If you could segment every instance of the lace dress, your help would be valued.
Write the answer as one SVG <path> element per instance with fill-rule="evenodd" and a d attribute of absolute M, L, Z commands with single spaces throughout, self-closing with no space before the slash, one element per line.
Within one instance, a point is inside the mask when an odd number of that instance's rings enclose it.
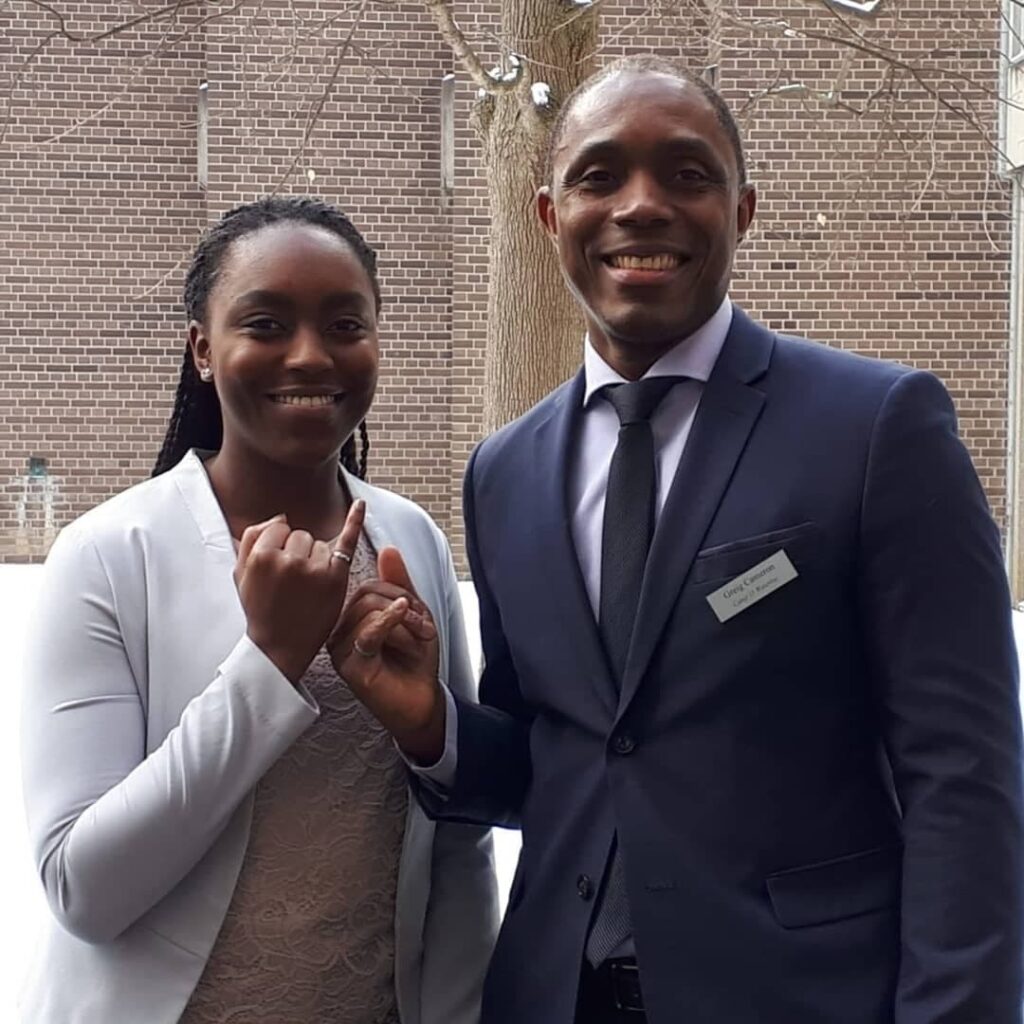
<path fill-rule="evenodd" d="M 397 877 L 407 806 L 406 771 L 389 737 L 338 678 L 325 651 L 319 653 L 302 680 L 321 708 L 320 717 L 272 767 L 257 786 L 249 842 L 237 886 L 209 960 L 180 1024 L 399 1024 L 394 991 L 394 929 Z M 353 561 L 350 588 L 375 576 L 375 553 L 367 540 L 361 537 Z"/>

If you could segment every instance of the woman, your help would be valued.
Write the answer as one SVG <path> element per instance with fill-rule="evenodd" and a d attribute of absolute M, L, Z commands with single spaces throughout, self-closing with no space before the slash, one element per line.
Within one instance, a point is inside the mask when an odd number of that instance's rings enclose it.
<path fill-rule="evenodd" d="M 277 197 L 230 210 L 199 244 L 185 285 L 190 337 L 173 414 L 153 478 L 104 503 L 65 528 L 52 549 L 28 651 L 23 730 L 23 774 L 33 850 L 54 917 L 23 999 L 24 1020 L 37 1024 L 321 1024 L 473 1024 L 497 921 L 489 837 L 477 829 L 428 822 L 408 793 L 405 766 L 389 736 L 352 697 L 342 679 L 363 683 L 438 675 L 456 692 L 472 687 L 454 572 L 445 539 L 419 507 L 365 483 L 366 417 L 377 381 L 379 295 L 375 256 L 346 216 L 316 200 Z M 364 442 L 359 466 L 351 437 L 358 428 Z"/>

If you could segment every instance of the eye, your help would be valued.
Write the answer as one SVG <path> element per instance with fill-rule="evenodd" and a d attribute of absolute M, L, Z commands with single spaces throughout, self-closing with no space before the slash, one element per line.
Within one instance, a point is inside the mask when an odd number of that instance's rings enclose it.
<path fill-rule="evenodd" d="M 673 172 L 673 184 L 678 188 L 685 190 L 701 191 L 712 188 L 721 187 L 725 184 L 724 177 L 716 168 L 697 163 L 688 163 Z"/>
<path fill-rule="evenodd" d="M 701 168 L 693 165 L 681 168 L 676 173 L 676 179 L 684 183 L 691 184 L 703 183 L 709 180 L 709 175 Z"/>
<path fill-rule="evenodd" d="M 345 316 L 339 318 L 330 324 L 329 330 L 334 333 L 338 333 L 349 335 L 364 333 L 367 329 L 365 323 L 357 317 L 351 316 Z"/>
<path fill-rule="evenodd" d="M 610 171 L 599 168 L 595 168 L 584 171 L 568 184 L 592 190 L 600 190 L 612 187 L 616 180 Z"/>
<path fill-rule="evenodd" d="M 241 325 L 243 330 L 253 334 L 267 334 L 283 330 L 283 325 L 272 317 L 265 315 L 258 315 L 246 319 Z"/>

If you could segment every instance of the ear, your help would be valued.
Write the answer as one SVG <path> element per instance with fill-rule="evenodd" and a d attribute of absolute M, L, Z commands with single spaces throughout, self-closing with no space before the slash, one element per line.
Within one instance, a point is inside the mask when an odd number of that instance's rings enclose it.
<path fill-rule="evenodd" d="M 755 186 L 748 184 L 741 187 L 737 210 L 737 243 L 743 240 L 754 218 L 757 202 Z"/>
<path fill-rule="evenodd" d="M 536 198 L 536 208 L 538 216 L 547 234 L 553 242 L 557 242 L 558 233 L 557 218 L 553 197 L 549 186 L 543 186 L 538 190 Z"/>
<path fill-rule="evenodd" d="M 197 374 L 205 367 L 211 367 L 211 347 L 203 326 L 199 321 L 191 320 L 188 326 L 188 342 Z"/>

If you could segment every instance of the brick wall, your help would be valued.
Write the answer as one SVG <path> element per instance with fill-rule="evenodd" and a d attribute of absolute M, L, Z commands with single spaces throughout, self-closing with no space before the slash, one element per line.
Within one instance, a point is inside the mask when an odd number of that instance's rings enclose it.
<path fill-rule="evenodd" d="M 858 58 L 845 75 L 843 96 L 865 113 L 857 115 L 800 98 L 768 100 L 749 109 L 745 121 L 761 205 L 754 232 L 740 260 L 736 297 L 770 326 L 822 339 L 838 346 L 932 370 L 946 382 L 958 406 L 961 427 L 998 518 L 1005 523 L 1010 215 L 1009 190 L 994 176 L 995 156 L 971 127 L 951 115 L 929 91 L 907 78 L 898 83 L 891 98 L 870 99 L 886 83 L 884 62 Z M 946 68 L 982 84 L 956 89 L 942 85 L 942 98 L 970 110 L 995 132 L 996 113 L 998 17 L 995 5 L 979 2 L 951 6 L 908 0 L 882 6 L 883 15 L 866 24 L 874 26 L 868 40 L 883 40 L 917 68 Z M 770 87 L 778 70 L 825 93 L 842 71 L 842 54 L 834 44 L 776 36 L 724 56 L 722 81 L 731 100 Z M 797 32 L 839 33 L 835 20 L 802 4 L 778 5 L 777 10 Z M 743 0 L 752 18 L 759 5 Z"/>
<path fill-rule="evenodd" d="M 210 183 L 207 200 L 209 218 L 273 188 L 317 195 L 344 208 L 379 253 L 383 298 L 381 382 L 370 418 L 372 479 L 421 503 L 447 526 L 449 505 L 450 372 L 452 335 L 451 266 L 452 224 L 440 192 L 440 88 L 450 54 L 416 3 L 368 9 L 357 30 L 358 54 L 343 50 L 352 22 L 333 1 L 297 5 L 280 0 L 263 3 L 255 25 L 250 10 L 209 26 L 206 45 L 210 92 Z M 309 117 L 326 93 L 317 128 L 303 147 Z M 300 12 L 304 25 L 295 27 L 291 11 Z M 297 31 L 303 36 L 296 47 L 289 38 Z"/>
<path fill-rule="evenodd" d="M 168 342 L 181 334 L 174 287 L 163 278 L 202 224 L 202 199 L 195 176 L 193 89 L 202 72 L 203 54 L 199 39 L 166 39 L 164 30 L 139 29 L 84 47 L 58 37 L 19 75 L 26 58 L 56 23 L 51 14 L 27 5 L 8 5 L 0 33 L 11 45 L 4 69 L 14 81 L 9 123 L 0 150 L 0 247 L 0 556 L 35 554 L 52 539 L 52 529 L 96 501 L 147 475 L 166 410 L 164 400 L 176 361 Z M 61 5 L 72 33 L 97 34 L 125 18 L 124 5 L 91 1 Z M 27 478 L 29 458 L 46 459 L 46 477 Z"/>
<path fill-rule="evenodd" d="M 7 256 L 0 266 L 0 558 L 38 557 L 57 528 L 78 512 L 147 475 L 163 431 L 185 335 L 177 298 L 187 258 L 202 226 L 233 204 L 273 188 L 317 194 L 346 208 L 382 255 L 384 361 L 381 388 L 372 415 L 371 478 L 426 505 L 461 552 L 458 487 L 467 454 L 481 433 L 482 348 L 487 278 L 485 182 L 468 117 L 475 91 L 459 71 L 456 94 L 456 187 L 449 203 L 440 192 L 440 81 L 456 64 L 417 3 L 370 5 L 353 41 L 359 48 L 338 60 L 354 11 L 327 0 L 268 1 L 231 8 L 187 8 L 176 26 L 144 26 L 92 45 L 55 39 L 15 83 L 9 128 L 0 149 L 0 231 Z M 992 175 L 993 155 L 924 89 L 904 83 L 860 115 L 802 97 L 750 99 L 787 79 L 825 92 L 842 72 L 845 99 L 865 105 L 882 80 L 884 64 L 860 57 L 844 69 L 840 47 L 804 36 L 846 31 L 827 11 L 796 3 L 770 5 L 795 34 L 744 27 L 744 19 L 765 18 L 765 4 L 736 0 L 738 20 L 721 28 L 718 84 L 741 112 L 761 204 L 755 226 L 739 257 L 733 297 L 772 326 L 936 370 L 958 402 L 963 430 L 998 514 L 1004 516 L 1009 200 Z M 971 0 L 946 16 L 921 0 L 884 4 L 880 18 L 850 23 L 924 65 L 945 65 L 996 86 L 998 19 L 989 0 Z M 708 63 L 707 26 L 680 0 L 651 5 L 610 0 L 603 5 L 602 59 L 649 48 Z M 16 1 L 0 14 L 16 70 L 55 22 L 51 15 Z M 456 0 L 455 16 L 489 59 L 496 57 L 497 3 Z M 83 0 L 59 5 L 74 34 L 98 33 L 124 19 L 126 7 Z M 209 182 L 204 190 L 197 180 L 197 90 L 209 81 Z M 995 125 L 992 97 L 974 85 L 955 101 Z M 320 123 L 303 148 L 306 118 L 327 90 Z M 29 458 L 46 459 L 46 476 L 28 476 Z M 933 53 L 940 42 L 957 60 Z"/>

